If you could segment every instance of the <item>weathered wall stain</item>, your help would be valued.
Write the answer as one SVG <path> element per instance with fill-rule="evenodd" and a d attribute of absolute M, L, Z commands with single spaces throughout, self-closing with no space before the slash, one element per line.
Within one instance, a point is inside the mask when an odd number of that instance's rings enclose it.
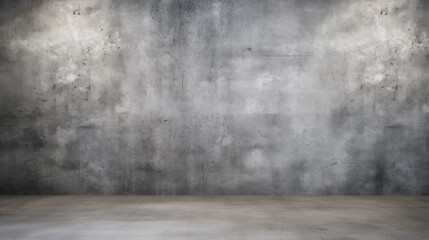
<path fill-rule="evenodd" d="M 144 1 L 21 0 L 0 1 L 0 194 L 379 194 L 429 194 L 429 3 L 423 0 L 378 1 L 254 0 L 150 0 Z"/>

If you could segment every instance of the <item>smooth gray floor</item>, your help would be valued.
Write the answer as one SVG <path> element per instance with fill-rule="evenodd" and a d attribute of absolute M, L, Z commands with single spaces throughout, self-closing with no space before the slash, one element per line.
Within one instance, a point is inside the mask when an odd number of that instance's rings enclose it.
<path fill-rule="evenodd" d="M 328 196 L 288 197 L 248 196 L 42 196 L 2 196 L 0 200 L 0 239 L 17 239 L 45 240 L 58 239 L 64 240 L 85 239 L 91 240 L 138 239 L 270 239 L 315 239 L 319 240 L 338 239 L 348 240 L 355 239 L 377 240 L 390 239 L 406 240 L 429 239 L 429 197 L 361 197 Z"/>

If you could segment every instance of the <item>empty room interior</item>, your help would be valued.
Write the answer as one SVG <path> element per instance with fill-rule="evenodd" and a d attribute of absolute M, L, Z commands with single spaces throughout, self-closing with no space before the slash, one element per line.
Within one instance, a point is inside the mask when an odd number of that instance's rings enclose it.
<path fill-rule="evenodd" d="M 429 233 L 429 0 L 0 0 L 0 240 L 158 240 L 162 239 L 205 240 L 428 240 Z"/>

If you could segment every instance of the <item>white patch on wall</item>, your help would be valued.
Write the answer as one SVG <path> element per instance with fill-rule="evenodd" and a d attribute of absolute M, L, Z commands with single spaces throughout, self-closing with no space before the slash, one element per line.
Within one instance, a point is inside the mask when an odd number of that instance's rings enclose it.
<path fill-rule="evenodd" d="M 231 145 L 233 141 L 232 137 L 228 136 L 226 136 L 222 138 L 221 144 L 223 144 L 220 146 L 224 147 L 222 146 L 227 146 Z"/>
<path fill-rule="evenodd" d="M 376 74 L 373 78 L 367 78 L 366 77 L 365 82 L 373 84 L 377 84 L 382 82 L 384 78 L 384 75 L 381 73 Z"/>
<path fill-rule="evenodd" d="M 116 54 L 122 45 L 120 34 L 116 31 L 111 31 L 112 27 L 108 25 L 110 21 L 106 16 L 109 16 L 110 6 L 109 2 L 105 1 L 100 4 L 99 9 L 91 14 L 75 14 L 76 9 L 79 9 L 79 13 L 88 7 L 93 7 L 97 3 L 86 1 L 74 1 L 69 4 L 65 4 L 60 2 L 53 2 L 42 4 L 39 10 L 31 12 L 35 26 L 44 26 L 29 32 L 24 38 L 18 35 L 11 39 L 9 46 L 12 58 L 18 57 L 21 51 L 39 56 L 42 67 L 47 66 L 52 66 L 58 63 L 64 63 L 63 60 L 67 58 L 68 62 L 60 67 L 55 75 L 56 81 L 65 84 L 69 84 L 76 81 L 80 72 L 76 71 L 77 67 L 72 65 L 78 63 L 99 62 L 103 60 L 103 57 L 109 54 Z M 97 74 L 101 75 L 105 73 L 104 68 L 93 69 Z M 46 81 L 45 86 L 50 86 L 49 77 L 43 77 L 41 81 Z M 19 19 L 16 19 L 14 25 L 20 26 Z"/>
<path fill-rule="evenodd" d="M 422 109 L 423 113 L 429 113 L 429 106 L 425 104 L 422 106 Z"/>
<path fill-rule="evenodd" d="M 74 82 L 78 78 L 78 74 L 74 73 L 77 71 L 77 67 L 75 64 L 71 64 L 67 66 L 63 66 L 59 68 L 57 74 L 56 73 L 57 82 L 59 82 L 65 84 L 69 84 Z"/>
<path fill-rule="evenodd" d="M 264 161 L 265 157 L 263 155 L 262 151 L 259 149 L 254 148 L 250 154 L 249 158 L 247 158 L 246 165 L 249 168 L 258 168 L 262 167 L 266 165 L 266 162 Z"/>
<path fill-rule="evenodd" d="M 220 20 L 222 12 L 222 8 L 221 3 L 217 2 L 216 2 L 212 4 L 212 13 L 214 16 L 214 22 L 216 26 L 217 26 Z"/>
<path fill-rule="evenodd" d="M 257 101 L 253 99 L 246 99 L 245 105 L 244 108 L 244 113 L 248 114 L 263 113 L 263 108 L 262 104 L 261 104 Z"/>
<path fill-rule="evenodd" d="M 266 72 L 259 74 L 256 80 L 256 89 L 260 91 L 264 90 L 269 84 L 269 83 L 273 82 L 274 78 L 275 77 L 271 74 Z"/>
<path fill-rule="evenodd" d="M 65 82 L 64 80 L 63 83 L 69 83 L 73 82 L 77 79 L 78 75 L 74 73 L 69 73 L 71 74 L 67 74 L 65 78 Z"/>

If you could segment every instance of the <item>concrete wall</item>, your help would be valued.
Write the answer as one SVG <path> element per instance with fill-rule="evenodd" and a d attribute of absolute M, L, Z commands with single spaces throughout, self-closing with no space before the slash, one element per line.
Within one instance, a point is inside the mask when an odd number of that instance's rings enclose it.
<path fill-rule="evenodd" d="M 406 0 L 350 1 L 280 0 L 231 0 L 87 1 L 81 0 L 59 1 L 10 1 L 0 1 L 0 194 L 429 194 L 429 1 Z"/>

